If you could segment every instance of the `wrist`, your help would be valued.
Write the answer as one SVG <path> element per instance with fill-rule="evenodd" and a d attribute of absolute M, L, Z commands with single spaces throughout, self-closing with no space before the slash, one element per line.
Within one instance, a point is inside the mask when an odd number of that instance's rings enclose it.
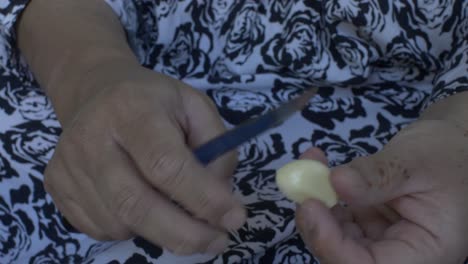
<path fill-rule="evenodd" d="M 143 66 L 140 66 L 135 58 L 107 50 L 103 52 L 97 50 L 80 53 L 76 53 L 65 56 L 51 71 L 47 83 L 43 85 L 45 92 L 50 99 L 60 122 L 62 123 L 73 117 L 80 107 L 97 94 L 127 77 L 129 72 L 134 72 Z"/>
<path fill-rule="evenodd" d="M 138 65 L 137 60 L 128 45 L 124 30 L 118 18 L 111 8 L 104 1 L 88 0 L 79 1 L 67 0 L 37 0 L 30 3 L 22 15 L 17 25 L 18 45 L 24 58 L 40 85 L 51 100 L 60 119 L 72 109 L 97 92 L 98 86 L 93 85 L 94 79 L 98 79 L 98 71 L 111 67 L 115 64 Z"/>

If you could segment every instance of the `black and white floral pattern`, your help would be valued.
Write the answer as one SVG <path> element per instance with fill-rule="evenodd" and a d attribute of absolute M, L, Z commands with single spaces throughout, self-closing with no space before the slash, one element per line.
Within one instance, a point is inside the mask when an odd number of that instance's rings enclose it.
<path fill-rule="evenodd" d="M 318 85 L 319 91 L 306 108 L 283 124 L 250 141 L 239 148 L 240 160 L 233 182 L 234 191 L 248 209 L 248 220 L 245 226 L 232 234 L 229 249 L 218 257 L 199 255 L 188 257 L 179 257 L 140 238 L 115 242 L 97 242 L 82 234 L 69 231 L 61 220 L 59 213 L 42 185 L 42 174 L 57 144 L 61 131 L 51 104 L 28 70 L 16 45 L 15 24 L 29 0 L 1 0 L 0 8 L 0 263 L 126 263 L 318 263 L 298 235 L 294 223 L 295 205 L 280 193 L 275 183 L 275 169 L 300 155 L 308 147 L 317 146 L 326 152 L 331 166 L 345 163 L 356 157 L 368 155 L 381 149 L 402 127 L 415 120 L 427 106 L 457 92 L 468 90 L 468 2 L 464 0 L 207 0 L 106 0 L 125 28 L 129 43 L 143 66 L 182 80 L 205 92 L 216 104 L 227 125 L 234 126 L 248 119 L 262 114 L 293 98 L 306 88 Z"/>

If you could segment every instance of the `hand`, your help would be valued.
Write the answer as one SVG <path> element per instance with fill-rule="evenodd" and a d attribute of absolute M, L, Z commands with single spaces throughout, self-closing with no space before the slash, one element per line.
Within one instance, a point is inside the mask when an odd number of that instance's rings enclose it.
<path fill-rule="evenodd" d="M 348 206 L 337 205 L 330 210 L 318 201 L 309 200 L 299 206 L 296 218 L 298 227 L 303 238 L 310 249 L 323 263 L 338 264 L 439 264 L 462 264 L 468 252 L 468 163 L 468 133 L 444 121 L 420 121 L 404 129 L 387 144 L 383 150 L 371 156 L 358 158 L 347 164 L 333 169 L 331 176 L 332 184 L 340 197 Z M 327 162 L 324 154 L 317 149 L 313 149 L 302 156 Z"/>
<path fill-rule="evenodd" d="M 207 97 L 180 82 L 139 67 L 116 67 L 111 79 L 102 74 L 102 81 L 93 83 L 101 89 L 91 96 L 72 113 L 61 113 L 72 118 L 63 122 L 63 132 L 55 152 L 46 169 L 44 184 L 59 209 L 75 228 L 98 240 L 125 239 L 138 234 L 156 245 L 168 248 L 178 254 L 189 254 L 202 252 L 217 253 L 225 248 L 228 241 L 227 230 L 240 228 L 246 218 L 244 208 L 232 195 L 229 181 L 236 164 L 236 156 L 230 153 L 206 168 L 199 164 L 190 150 L 226 130 L 215 107 Z M 108 82 L 120 75 L 115 82 Z"/>

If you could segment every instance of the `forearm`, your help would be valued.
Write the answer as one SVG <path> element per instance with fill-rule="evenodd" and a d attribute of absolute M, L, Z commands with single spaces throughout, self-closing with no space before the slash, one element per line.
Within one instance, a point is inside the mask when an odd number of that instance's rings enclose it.
<path fill-rule="evenodd" d="M 468 132 L 468 92 L 462 92 L 457 94 L 453 95 L 434 104 L 427 108 L 423 113 L 420 119 L 423 120 L 442 120 L 447 121 L 457 126 L 467 132 Z"/>
<path fill-rule="evenodd" d="M 125 34 L 116 16 L 103 0 L 33 0 L 25 11 L 18 25 L 18 43 L 21 51 L 38 81 L 52 101 L 60 121 L 66 120 L 69 114 L 100 87 L 96 83 L 95 79 L 102 75 L 107 75 L 112 79 L 114 75 L 109 72 L 108 64 L 115 68 L 119 65 L 138 65 L 137 61 L 126 41 Z"/>

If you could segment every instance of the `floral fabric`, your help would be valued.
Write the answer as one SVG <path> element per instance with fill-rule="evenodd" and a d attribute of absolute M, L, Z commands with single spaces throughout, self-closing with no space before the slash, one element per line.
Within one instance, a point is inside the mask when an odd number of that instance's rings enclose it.
<path fill-rule="evenodd" d="M 42 186 L 43 171 L 54 150 L 61 130 L 49 100 L 34 79 L 17 48 L 14 27 L 28 0 L 0 0 L 0 263 L 276 263 L 317 263 L 297 234 L 294 223 L 294 204 L 280 193 L 274 181 L 275 169 L 297 157 L 308 147 L 317 146 L 326 152 L 332 166 L 345 163 L 356 157 L 375 153 L 404 126 L 415 120 L 426 107 L 443 98 L 468 89 L 468 2 L 464 0 L 423 1 L 419 0 L 214 0 L 107 0 L 126 30 L 129 44 L 144 66 L 179 79 L 205 92 L 216 104 L 228 127 L 234 126 L 252 117 L 260 115 L 287 101 L 308 87 L 317 86 L 321 89 L 305 109 L 277 128 L 271 130 L 239 148 L 240 162 L 234 177 L 234 191 L 247 207 L 249 215 L 246 225 L 240 230 L 231 234 L 231 245 L 225 253 L 215 257 L 202 255 L 178 257 L 139 238 L 119 242 L 103 243 L 95 241 L 82 234 L 69 232 L 60 219 L 58 211 Z"/>

